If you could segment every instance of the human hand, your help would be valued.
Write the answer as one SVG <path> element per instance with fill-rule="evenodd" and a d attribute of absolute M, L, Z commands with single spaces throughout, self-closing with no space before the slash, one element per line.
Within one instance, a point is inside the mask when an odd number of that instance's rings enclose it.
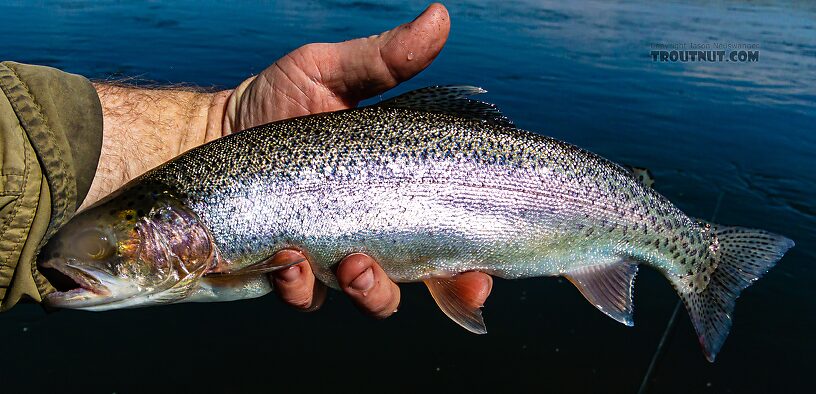
<path fill-rule="evenodd" d="M 288 54 L 258 75 L 245 81 L 228 97 L 222 128 L 227 131 L 240 130 L 286 118 L 355 107 L 359 101 L 379 94 L 414 76 L 430 64 L 443 47 L 448 35 L 450 24 L 446 9 L 441 4 L 433 4 L 413 21 L 378 35 L 334 44 L 308 44 Z M 400 295 L 399 288 L 373 259 L 363 254 L 354 254 L 341 261 L 335 273 L 342 289 L 363 311 L 377 318 L 388 317 L 398 308 Z M 322 304 L 326 294 L 324 286 L 316 281 L 308 261 L 270 275 L 276 291 L 285 302 L 301 310 L 315 310 Z M 470 273 L 459 278 L 474 290 L 483 303 L 490 291 L 492 280 L 487 274 Z M 287 250 L 275 256 L 283 261 L 306 258 L 295 251 Z"/>
<path fill-rule="evenodd" d="M 355 107 L 360 101 L 380 94 L 409 79 L 427 67 L 440 52 L 448 37 L 450 23 L 447 11 L 441 4 L 432 4 L 413 21 L 378 35 L 337 43 L 314 43 L 305 45 L 284 56 L 258 75 L 245 80 L 228 96 L 222 128 L 225 132 L 237 131 L 278 120 L 317 113 L 341 110 Z"/>

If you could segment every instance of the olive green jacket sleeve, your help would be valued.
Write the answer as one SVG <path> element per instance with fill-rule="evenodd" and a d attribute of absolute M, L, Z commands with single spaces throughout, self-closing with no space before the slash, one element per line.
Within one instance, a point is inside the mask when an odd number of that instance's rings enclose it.
<path fill-rule="evenodd" d="M 96 91 L 86 78 L 50 68 L 3 61 L 0 65 L 0 196 L 0 304 L 0 310 L 7 310 L 21 300 L 26 298 L 37 302 L 54 289 L 36 269 L 36 255 L 45 241 L 74 214 L 89 190 L 98 162 L 102 140 L 102 110 Z"/>

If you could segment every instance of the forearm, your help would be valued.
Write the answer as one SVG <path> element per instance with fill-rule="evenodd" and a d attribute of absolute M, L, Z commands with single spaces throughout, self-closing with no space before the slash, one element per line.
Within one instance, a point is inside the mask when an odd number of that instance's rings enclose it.
<path fill-rule="evenodd" d="M 225 104 L 231 91 L 208 93 L 168 89 L 146 89 L 119 86 L 95 82 L 94 86 L 98 93 L 103 108 L 103 145 L 97 170 L 90 190 L 80 209 L 85 208 L 139 175 L 187 150 L 217 138 L 225 134 L 224 122 Z"/>

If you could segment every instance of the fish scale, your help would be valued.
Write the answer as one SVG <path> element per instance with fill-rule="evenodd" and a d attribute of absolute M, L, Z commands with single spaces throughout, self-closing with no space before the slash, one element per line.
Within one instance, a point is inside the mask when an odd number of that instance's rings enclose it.
<path fill-rule="evenodd" d="M 517 253 L 529 255 L 546 243 L 559 244 L 558 233 L 573 239 L 573 234 L 561 231 L 567 223 L 580 223 L 593 230 L 614 222 L 623 226 L 643 220 L 613 209 L 609 197 L 622 188 L 632 191 L 630 201 L 655 201 L 655 207 L 635 205 L 641 215 L 679 213 L 666 199 L 641 186 L 628 172 L 603 159 L 553 139 L 508 128 L 494 127 L 481 121 L 395 108 L 370 107 L 365 109 L 268 125 L 208 145 L 151 173 L 145 180 L 167 185 L 195 211 L 211 231 L 222 256 L 237 267 L 255 264 L 281 248 L 297 247 L 311 253 L 323 279 L 334 284 L 328 267 L 350 252 L 367 252 L 377 257 L 388 274 L 399 280 L 412 280 L 417 261 L 375 246 L 371 238 L 384 245 L 393 243 L 416 244 L 416 248 L 446 248 L 451 237 L 468 243 L 456 250 L 457 266 L 445 265 L 452 273 L 481 268 L 505 277 L 519 277 L 563 274 L 557 263 L 542 252 L 533 264 L 537 270 L 493 269 Z M 517 251 L 491 248 L 495 253 L 481 253 L 485 242 L 528 237 L 530 244 Z M 416 221 L 418 208 L 434 212 Z M 466 148 L 455 158 L 450 147 L 458 145 Z M 616 243 L 623 234 L 606 235 L 610 243 Z M 601 182 L 580 182 L 591 177 L 603 177 Z M 337 234 L 345 234 L 345 245 L 334 238 Z M 378 229 L 376 234 L 355 231 L 369 228 Z M 402 201 L 398 204 L 384 205 L 383 200 Z M 412 239 L 400 236 L 410 229 Z M 432 233 L 427 239 L 420 239 L 425 232 Z M 277 180 L 268 179 L 269 174 L 276 174 Z M 506 159 L 511 151 L 516 159 Z M 692 223 L 684 214 L 681 220 Z M 544 240 L 540 235 L 557 238 Z"/>
<path fill-rule="evenodd" d="M 730 329 L 730 315 L 739 292 L 771 268 L 793 244 L 789 239 L 760 230 L 713 225 L 691 218 L 625 168 L 599 156 L 556 139 L 518 129 L 492 105 L 466 98 L 485 91 L 471 87 L 432 87 L 411 92 L 373 106 L 283 120 L 227 136 L 194 149 L 140 177 L 68 224 L 59 234 L 61 250 L 42 265 L 70 275 L 97 275 L 97 283 L 123 283 L 128 292 L 117 292 L 114 284 L 102 289 L 88 285 L 48 297 L 52 305 L 98 310 L 162 303 L 229 300 L 255 297 L 271 291 L 262 274 L 282 267 L 269 265 L 273 254 L 285 248 L 304 252 L 318 279 L 337 288 L 332 267 L 344 257 L 359 252 L 373 256 L 392 280 L 403 282 L 424 281 L 442 310 L 457 323 L 476 333 L 486 332 L 480 311 L 457 286 L 456 274 L 475 270 L 510 279 L 543 276 L 566 276 L 598 310 L 625 324 L 632 325 L 632 289 L 638 264 L 651 265 L 666 276 L 685 302 L 707 357 L 712 361 Z M 104 245 L 115 241 L 119 253 L 100 254 L 107 269 L 75 249 L 84 244 L 66 240 L 91 228 Z M 151 265 L 153 260 L 175 262 L 176 271 L 161 270 L 162 281 L 124 274 L 127 265 Z M 117 218 L 133 210 L 144 213 L 130 221 L 111 221 L 103 213 L 113 212 Z M 176 224 L 165 218 L 182 218 L 187 230 L 166 236 Z M 179 254 L 196 257 L 194 266 Z M 138 234 L 159 234 L 148 241 Z M 115 295 L 93 297 L 104 290 Z M 202 270 L 202 256 L 211 256 Z M 152 259 L 146 250 L 161 257 Z"/>

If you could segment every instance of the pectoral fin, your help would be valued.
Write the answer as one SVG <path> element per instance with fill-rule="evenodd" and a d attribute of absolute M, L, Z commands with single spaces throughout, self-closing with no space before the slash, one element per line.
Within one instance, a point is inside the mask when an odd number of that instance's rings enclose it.
<path fill-rule="evenodd" d="M 171 287 L 165 290 L 152 294 L 147 295 L 144 302 L 141 306 L 156 304 L 158 305 L 163 304 L 179 302 L 185 299 L 194 292 L 197 286 L 197 283 L 201 276 L 202 272 L 201 269 L 197 272 L 190 273 L 182 278 L 175 284 Z"/>
<path fill-rule="evenodd" d="M 251 265 L 235 270 L 231 269 L 230 264 L 225 262 L 206 273 L 206 276 L 225 275 L 256 275 L 268 273 L 295 265 L 307 261 L 300 253 L 292 251 L 287 253 L 278 253 L 267 259 Z"/>
<path fill-rule="evenodd" d="M 447 278 L 432 278 L 423 280 L 437 304 L 444 313 L 455 322 L 471 332 L 478 334 L 485 334 L 487 331 L 482 317 L 481 310 L 482 305 L 477 293 L 472 287 L 467 285 L 465 281 L 460 281 L 458 276 Z"/>
<path fill-rule="evenodd" d="M 580 267 L 567 272 L 564 276 L 568 279 L 578 288 L 588 301 L 605 314 L 628 326 L 634 326 L 632 315 L 633 311 L 633 301 L 632 297 L 634 280 L 637 270 L 637 264 L 621 260 L 614 262 Z"/>

